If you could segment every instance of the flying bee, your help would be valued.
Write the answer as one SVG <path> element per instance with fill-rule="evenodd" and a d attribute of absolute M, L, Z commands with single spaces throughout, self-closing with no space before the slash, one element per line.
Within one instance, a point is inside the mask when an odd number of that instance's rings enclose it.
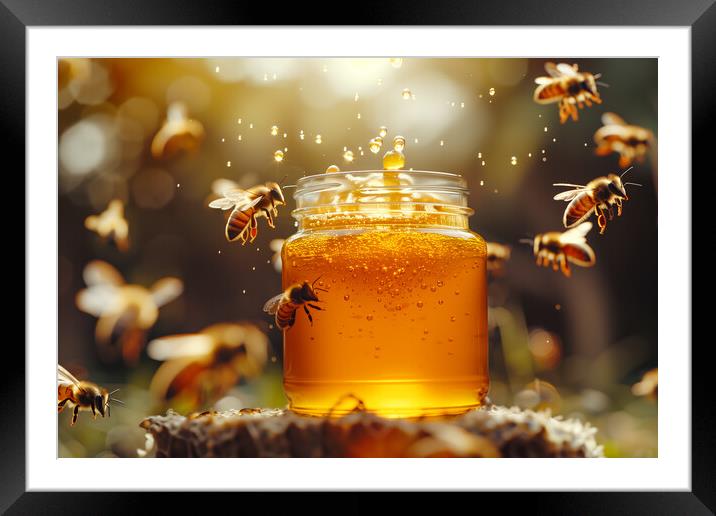
<path fill-rule="evenodd" d="M 281 188 L 278 183 L 268 182 L 263 185 L 257 185 L 246 190 L 238 189 L 230 189 L 223 192 L 223 197 L 211 202 L 208 207 L 224 210 L 233 209 L 227 221 L 225 232 L 226 239 L 231 242 L 241 239 L 243 245 L 248 241 L 253 242 L 258 232 L 257 217 L 262 216 L 266 217 L 271 228 L 275 228 L 274 219 L 278 214 L 277 206 L 285 205 L 285 199 Z"/>
<path fill-rule="evenodd" d="M 62 412 L 66 406 L 73 407 L 73 416 L 71 422 L 71 427 L 75 424 L 80 411 L 91 411 L 95 420 L 98 412 L 104 418 L 106 410 L 107 417 L 110 417 L 110 401 L 120 403 L 122 402 L 111 397 L 118 389 L 110 392 L 94 383 L 87 381 L 79 381 L 68 371 L 62 366 L 58 364 L 58 413 Z"/>
<path fill-rule="evenodd" d="M 129 248 L 128 233 L 128 224 L 124 216 L 124 207 L 121 200 L 115 199 L 110 202 L 106 210 L 98 215 L 94 215 L 88 216 L 85 220 L 85 227 L 90 230 L 96 232 L 100 237 L 112 239 L 115 243 L 120 251 L 125 251 Z"/>
<path fill-rule="evenodd" d="M 596 261 L 594 251 L 586 242 L 586 235 L 592 228 L 592 222 L 586 222 L 564 232 L 549 232 L 537 235 L 532 239 L 521 240 L 521 242 L 532 244 L 537 265 L 547 267 L 551 265 L 554 271 L 560 270 L 565 276 L 570 277 L 571 273 L 569 263 L 584 267 L 592 267 Z"/>
<path fill-rule="evenodd" d="M 501 276 L 504 272 L 505 262 L 510 259 L 511 252 L 511 248 L 506 245 L 493 242 L 487 242 L 487 254 L 486 261 L 487 271 L 494 276 Z"/>
<path fill-rule="evenodd" d="M 316 282 L 321 278 L 319 277 L 311 283 L 307 281 L 295 284 L 286 289 L 283 293 L 277 295 L 268 300 L 264 305 L 263 310 L 268 313 L 275 316 L 276 325 L 283 330 L 291 328 L 295 322 L 296 312 L 302 305 L 310 323 L 313 324 L 313 318 L 308 308 L 319 310 L 325 310 L 311 302 L 320 302 L 315 292 L 320 291 L 327 292 L 327 290 L 319 287 L 315 287 Z"/>
<path fill-rule="evenodd" d="M 538 86 L 534 93 L 534 101 L 541 104 L 559 103 L 560 123 L 565 123 L 570 116 L 574 121 L 578 120 L 578 108 L 582 109 L 584 105 L 591 106 L 593 101 L 599 105 L 602 101 L 597 90 L 597 79 L 602 75 L 585 72 L 579 72 L 577 64 L 570 65 L 565 63 L 556 64 L 547 61 L 545 68 L 549 75 L 536 78 L 535 81 Z"/>
<path fill-rule="evenodd" d="M 94 260 L 87 264 L 83 272 L 83 277 L 87 286 L 76 295 L 76 304 L 79 309 L 98 318 L 95 333 L 95 337 L 102 356 L 106 361 L 114 361 L 119 349 L 126 364 L 135 365 L 144 346 L 146 332 L 156 323 L 159 313 L 159 308 L 167 304 L 180 295 L 183 290 L 183 284 L 181 280 L 171 277 L 160 279 L 148 289 L 140 285 L 126 284 L 120 273 L 108 263 L 98 260 Z"/>
<path fill-rule="evenodd" d="M 166 120 L 154 137 L 151 143 L 151 152 L 154 158 L 160 159 L 164 158 L 168 158 L 176 154 L 180 151 L 186 151 L 191 152 L 196 151 L 203 141 L 205 133 L 203 126 L 199 121 L 188 117 L 186 106 L 180 102 L 174 102 L 168 107 Z"/>
<path fill-rule="evenodd" d="M 594 140 L 597 145 L 595 152 L 599 157 L 615 152 L 620 155 L 619 162 L 620 168 L 629 167 L 635 160 L 642 164 L 647 153 L 654 143 L 654 135 L 652 131 L 635 125 L 629 125 L 620 117 L 613 113 L 603 113 L 602 118 L 603 126 L 594 133 Z"/>
<path fill-rule="evenodd" d="M 256 325 L 245 323 L 220 323 L 209 326 L 196 334 L 176 335 L 158 338 L 150 342 L 147 350 L 150 357 L 163 362 L 151 380 L 150 389 L 156 399 L 164 401 L 175 401 L 187 404 L 189 409 L 194 410 L 207 402 L 212 402 L 220 398 L 243 378 L 256 377 L 262 370 L 267 361 L 269 342 L 267 336 Z"/>
<path fill-rule="evenodd" d="M 609 216 L 609 220 L 613 219 L 612 205 L 616 205 L 618 217 L 622 215 L 622 202 L 629 199 L 625 189 L 625 185 L 643 186 L 637 183 L 622 182 L 622 177 L 632 168 L 630 167 L 619 176 L 615 174 L 599 177 L 589 182 L 586 186 L 564 183 L 557 183 L 552 186 L 565 186 L 574 188 L 554 196 L 554 200 L 563 200 L 569 203 L 563 215 L 563 223 L 566 228 L 572 228 L 585 221 L 594 213 L 598 214 L 597 221 L 602 235 L 605 231 L 607 220 L 605 210 Z"/>

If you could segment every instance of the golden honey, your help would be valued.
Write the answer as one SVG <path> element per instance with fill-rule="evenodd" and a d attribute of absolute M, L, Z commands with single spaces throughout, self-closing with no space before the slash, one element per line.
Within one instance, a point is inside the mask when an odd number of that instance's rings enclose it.
<path fill-rule="evenodd" d="M 460 413 L 480 405 L 488 390 L 486 267 L 486 244 L 480 236 L 468 229 L 465 182 L 458 175 L 430 172 L 350 172 L 305 177 L 299 182 L 296 194 L 299 231 L 287 240 L 282 251 L 284 288 L 307 280 L 328 291 L 318 291 L 320 311 L 310 308 L 314 324 L 300 308 L 294 326 L 284 332 L 284 386 L 292 411 L 313 415 L 339 415 L 351 410 L 360 399 L 367 409 L 387 417 L 411 417 Z"/>

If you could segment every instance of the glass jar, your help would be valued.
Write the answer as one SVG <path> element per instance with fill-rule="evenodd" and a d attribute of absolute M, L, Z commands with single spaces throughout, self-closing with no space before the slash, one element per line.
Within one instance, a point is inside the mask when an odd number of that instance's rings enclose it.
<path fill-rule="evenodd" d="M 482 404 L 489 386 L 487 336 L 486 242 L 468 228 L 467 185 L 460 175 L 421 171 L 363 171 L 314 175 L 299 179 L 295 193 L 298 232 L 286 240 L 282 250 L 283 288 L 306 281 L 314 285 L 319 301 L 298 309 L 293 326 L 284 331 L 284 386 L 290 408 L 297 413 L 316 415 L 340 415 L 352 410 L 359 399 L 367 409 L 385 417 L 413 417 L 461 413 Z"/>

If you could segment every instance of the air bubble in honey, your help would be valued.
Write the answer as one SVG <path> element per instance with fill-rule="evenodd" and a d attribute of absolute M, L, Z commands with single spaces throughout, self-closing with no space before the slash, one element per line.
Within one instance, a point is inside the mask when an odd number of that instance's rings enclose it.
<path fill-rule="evenodd" d="M 279 149 L 280 150 L 276 150 L 274 154 L 274 158 L 276 162 L 280 162 L 283 161 L 284 157 L 284 153 L 283 151 Z"/>
<path fill-rule="evenodd" d="M 393 149 L 396 151 L 401 152 L 404 150 L 405 144 L 405 138 L 401 136 L 396 136 L 393 141 Z"/>
<path fill-rule="evenodd" d="M 338 166 L 334 165 L 330 165 L 326 170 L 325 173 L 335 173 L 340 172 L 340 168 Z"/>
<path fill-rule="evenodd" d="M 405 164 L 405 157 L 403 153 L 399 151 L 395 150 L 391 150 L 386 153 L 383 158 L 383 168 L 386 170 L 398 170 L 403 168 Z"/>

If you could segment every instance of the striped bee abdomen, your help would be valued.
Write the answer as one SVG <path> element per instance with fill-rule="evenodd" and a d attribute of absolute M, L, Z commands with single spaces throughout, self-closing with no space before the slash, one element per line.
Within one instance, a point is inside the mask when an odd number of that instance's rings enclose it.
<path fill-rule="evenodd" d="M 226 230 L 226 236 L 229 241 L 233 241 L 241 237 L 245 242 L 246 238 L 245 233 L 249 227 L 253 226 L 255 229 L 255 210 L 253 207 L 243 211 L 235 209 L 232 212 L 227 223 Z"/>
<path fill-rule="evenodd" d="M 538 91 L 537 99 L 544 100 L 551 99 L 563 96 L 565 92 L 560 83 L 554 82 L 546 85 Z"/>
<path fill-rule="evenodd" d="M 564 213 L 564 225 L 568 228 L 576 225 L 586 219 L 591 213 L 595 206 L 595 202 L 592 196 L 587 192 L 583 192 L 575 197 L 570 203 Z"/>
<path fill-rule="evenodd" d="M 280 304 L 276 313 L 275 320 L 277 325 L 280 329 L 284 329 L 292 327 L 295 321 L 296 315 L 296 311 L 299 307 L 299 304 L 289 301 L 285 301 Z"/>

